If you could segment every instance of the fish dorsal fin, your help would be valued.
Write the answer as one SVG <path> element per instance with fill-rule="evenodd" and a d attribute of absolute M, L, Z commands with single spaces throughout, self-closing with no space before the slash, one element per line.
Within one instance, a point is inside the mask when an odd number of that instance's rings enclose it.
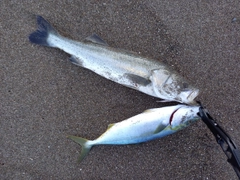
<path fill-rule="evenodd" d="M 107 130 L 108 130 L 115 124 L 113 123 L 111 124 L 109 124 Z"/>
<path fill-rule="evenodd" d="M 154 134 L 156 134 L 162 131 L 162 130 L 166 128 L 166 125 L 161 124 L 155 129 Z"/>
<path fill-rule="evenodd" d="M 157 108 L 151 108 L 153 109 L 148 109 L 142 112 L 145 113 L 151 113 L 157 111 L 155 109 Z"/>
<path fill-rule="evenodd" d="M 85 39 L 84 42 L 90 42 L 102 45 L 107 46 L 109 45 L 100 37 L 96 34 L 94 34 L 90 36 Z"/>

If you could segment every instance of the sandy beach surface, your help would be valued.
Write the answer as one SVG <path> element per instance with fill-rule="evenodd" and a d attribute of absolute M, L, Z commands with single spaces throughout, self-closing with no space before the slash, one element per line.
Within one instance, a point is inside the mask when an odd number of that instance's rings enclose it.
<path fill-rule="evenodd" d="M 201 92 L 197 99 L 201 101 L 208 109 L 212 115 L 232 137 L 240 148 L 240 94 L 240 0 L 224 1 L 177 1 L 173 0 L 119 1 L 75 0 L 57 1 L 23 1 L 1 0 L 0 5 L 0 152 L 0 179 L 82 179 L 95 180 L 149 179 L 153 180 L 166 179 L 233 180 L 237 178 L 230 164 L 226 161 L 226 157 L 205 124 L 201 121 L 179 132 L 164 138 L 137 145 L 113 146 L 95 146 L 80 165 L 77 161 L 81 147 L 65 137 L 69 135 L 75 135 L 91 139 L 98 138 L 106 129 L 108 124 L 121 121 L 150 108 L 161 107 L 167 104 L 159 103 L 157 99 L 115 83 L 103 78 L 88 70 L 72 64 L 67 60 L 71 56 L 57 49 L 30 44 L 27 36 L 36 29 L 36 15 L 41 15 L 50 22 L 61 34 L 72 39 L 81 41 L 91 34 L 95 33 L 102 37 L 110 46 L 136 52 L 144 56 L 156 59 L 166 63 L 199 88 Z"/>

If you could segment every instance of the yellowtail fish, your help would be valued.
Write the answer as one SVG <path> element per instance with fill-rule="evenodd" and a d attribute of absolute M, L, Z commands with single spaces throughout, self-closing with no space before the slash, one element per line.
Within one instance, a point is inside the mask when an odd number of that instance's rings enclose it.
<path fill-rule="evenodd" d="M 172 106 L 151 109 L 147 110 L 142 113 L 120 122 L 114 124 L 110 124 L 105 132 L 101 136 L 94 140 L 88 140 L 80 137 L 74 136 L 69 136 L 69 138 L 82 146 L 82 150 L 79 158 L 80 162 L 87 154 L 90 150 L 92 146 L 99 145 L 116 145 L 135 144 L 144 142 L 152 140 L 166 136 L 174 133 L 178 131 L 183 129 L 188 126 L 193 122 L 201 118 L 196 114 L 199 112 L 199 106 L 176 105 Z"/>
<path fill-rule="evenodd" d="M 71 62 L 77 65 L 88 69 L 106 78 L 115 82 L 142 92 L 149 95 L 163 99 L 167 101 L 176 101 L 182 103 L 190 104 L 195 103 L 194 100 L 199 93 L 198 89 L 192 86 L 182 77 L 164 64 L 158 61 L 142 57 L 135 53 L 110 47 L 98 36 L 95 34 L 89 37 L 83 42 L 74 41 L 62 36 L 41 16 L 37 16 L 38 29 L 29 36 L 29 40 L 33 43 L 51 47 L 59 48 L 67 53 L 72 55 L 70 59 Z"/>

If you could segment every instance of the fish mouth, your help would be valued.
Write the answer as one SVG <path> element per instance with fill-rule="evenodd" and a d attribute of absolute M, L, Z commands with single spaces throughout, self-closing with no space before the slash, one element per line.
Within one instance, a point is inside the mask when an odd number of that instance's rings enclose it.
<path fill-rule="evenodd" d="M 199 94 L 199 90 L 198 89 L 194 89 L 187 97 L 188 100 L 190 100 L 190 102 L 194 102 L 194 100 Z"/>

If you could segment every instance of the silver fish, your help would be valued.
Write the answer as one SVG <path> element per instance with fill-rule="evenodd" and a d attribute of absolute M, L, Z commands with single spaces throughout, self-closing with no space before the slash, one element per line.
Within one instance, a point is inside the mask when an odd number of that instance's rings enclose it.
<path fill-rule="evenodd" d="M 199 93 L 198 89 L 192 86 L 182 77 L 164 64 L 158 61 L 142 57 L 135 53 L 110 47 L 98 36 L 95 34 L 89 37 L 83 42 L 79 42 L 71 40 L 62 36 L 42 17 L 37 16 L 38 29 L 29 36 L 29 40 L 33 43 L 51 47 L 59 48 L 67 53 L 72 55 L 70 59 L 71 62 L 77 65 L 88 69 L 108 79 L 123 85 L 129 87 L 147 94 L 156 97 L 169 101 L 176 101 L 182 103 L 190 104 L 195 103 L 194 100 Z"/>
<path fill-rule="evenodd" d="M 201 118 L 197 114 L 199 111 L 199 106 L 189 106 L 180 104 L 180 105 L 171 106 L 151 109 L 147 110 L 142 113 L 120 122 L 109 125 L 107 130 L 100 136 L 94 140 L 87 140 L 87 139 L 75 136 L 67 136 L 71 139 L 82 146 L 82 151 L 78 161 L 82 161 L 94 145 L 116 145 L 135 144 L 145 142 L 166 136 L 174 133 L 178 131 L 183 129 Z"/>

